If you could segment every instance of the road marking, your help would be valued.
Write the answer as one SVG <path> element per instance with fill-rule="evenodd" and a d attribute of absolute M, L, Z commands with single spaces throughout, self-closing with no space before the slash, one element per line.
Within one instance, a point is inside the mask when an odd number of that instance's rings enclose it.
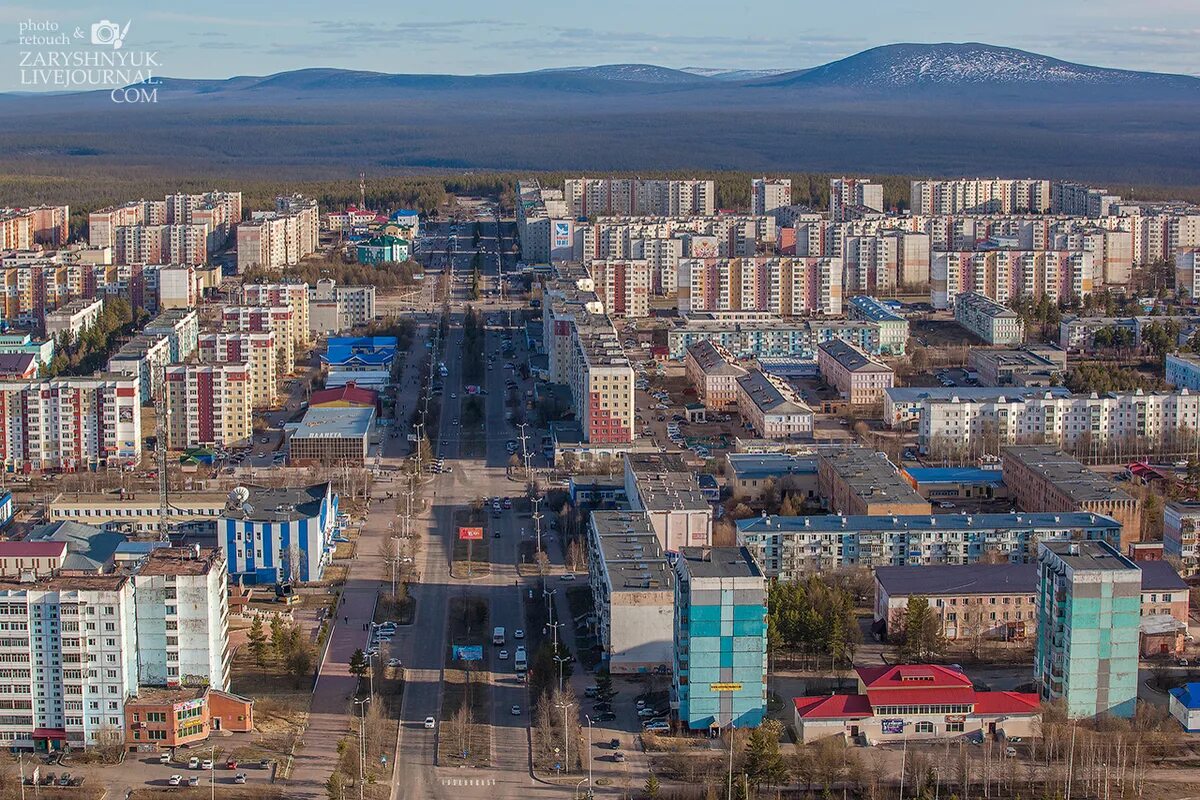
<path fill-rule="evenodd" d="M 492 786 L 496 785 L 496 779 L 459 779 L 443 778 L 441 782 L 443 786 L 470 787 Z"/>

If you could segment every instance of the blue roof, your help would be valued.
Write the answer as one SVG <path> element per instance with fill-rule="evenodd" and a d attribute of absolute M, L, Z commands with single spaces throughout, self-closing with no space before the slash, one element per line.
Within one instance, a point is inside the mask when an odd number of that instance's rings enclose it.
<path fill-rule="evenodd" d="M 1181 686 L 1170 689 L 1170 694 L 1181 704 L 1186 708 L 1193 710 L 1200 709 L 1200 682 L 1191 682 Z"/>
<path fill-rule="evenodd" d="M 387 348 L 396 349 L 398 345 L 397 337 L 386 336 L 362 337 L 333 337 L 327 340 L 327 348 L 348 347 L 358 350 L 377 350 Z"/>
<path fill-rule="evenodd" d="M 419 216 L 419 212 L 411 209 L 399 209 L 392 213 L 391 218 L 394 220 L 403 217 Z"/>
<path fill-rule="evenodd" d="M 326 353 L 321 354 L 321 359 L 324 363 L 332 365 L 340 365 L 353 364 L 386 367 L 395 359 L 395 350 L 371 352 L 357 352 L 351 348 L 345 347 L 330 347 Z"/>
<path fill-rule="evenodd" d="M 122 555 L 147 555 L 157 549 L 170 547 L 170 542 L 154 541 L 127 541 L 119 544 L 116 548 L 115 553 Z"/>
<path fill-rule="evenodd" d="M 919 484 L 924 483 L 963 483 L 978 484 L 982 483 L 998 485 L 1002 483 L 1002 471 L 987 469 L 966 467 L 958 468 L 928 468 L 906 467 L 903 471 Z"/>

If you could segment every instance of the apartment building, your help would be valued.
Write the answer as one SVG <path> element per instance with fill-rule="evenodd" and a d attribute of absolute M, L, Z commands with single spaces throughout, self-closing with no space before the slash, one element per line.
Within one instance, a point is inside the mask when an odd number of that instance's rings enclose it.
<path fill-rule="evenodd" d="M 45 331 L 48 338 L 72 344 L 78 340 L 82 333 L 95 325 L 103 311 L 103 301 L 99 299 L 80 299 L 71 301 L 57 309 L 45 312 Z"/>
<path fill-rule="evenodd" d="M 908 604 L 913 597 L 924 597 L 939 620 L 942 635 L 948 640 L 984 640 L 1019 641 L 1035 634 L 1036 626 L 1037 565 L 1031 562 L 1002 564 L 981 563 L 966 565 L 885 566 L 874 569 L 874 626 L 877 633 L 902 632 Z"/>
<path fill-rule="evenodd" d="M 316 285 L 308 287 L 308 331 L 310 340 L 319 336 L 337 334 L 374 321 L 376 316 L 376 289 L 375 285 L 357 286 L 339 286 L 331 279 L 320 279 Z"/>
<path fill-rule="evenodd" d="M 813 434 L 814 413 L 793 388 L 780 378 L 757 369 L 750 369 L 744 376 L 734 379 L 737 390 L 737 407 L 744 424 L 754 431 L 759 438 L 776 439 L 811 438 Z"/>
<path fill-rule="evenodd" d="M 816 347 L 823 342 L 838 339 L 850 342 L 872 354 L 880 353 L 880 329 L 877 323 L 865 321 L 825 320 L 812 319 L 789 320 L 764 312 L 691 312 L 681 322 L 668 330 L 668 353 L 673 360 L 682 360 L 687 348 L 700 341 L 710 341 L 719 344 L 739 358 L 793 358 L 816 361 Z"/>
<path fill-rule="evenodd" d="M 1090 187 L 1086 185 L 1072 182 L 1056 182 L 1051 185 L 1051 212 L 1074 216 L 1097 218 L 1109 216 L 1113 207 L 1121 202 L 1121 197 L 1110 194 L 1106 189 Z"/>
<path fill-rule="evenodd" d="M 678 454 L 657 452 L 640 452 L 624 454 L 624 489 L 631 511 L 645 513 L 663 549 L 668 552 L 675 552 L 687 545 L 703 546 L 711 544 L 712 530 L 712 506 L 700 488 L 695 473 L 686 467 Z"/>
<path fill-rule="evenodd" d="M 756 727 L 762 723 L 766 710 L 767 631 L 766 580 L 747 549 L 735 547 L 683 547 L 676 562 L 673 679 L 670 699 L 680 721 L 691 730 Z"/>
<path fill-rule="evenodd" d="M 209 226 L 205 224 L 163 224 L 159 225 L 141 224 L 120 227 L 116 229 L 113 246 L 114 262 L 118 264 L 179 264 L 199 266 L 207 262 L 211 237 Z"/>
<path fill-rule="evenodd" d="M 1025 335 L 1024 324 L 1015 311 L 984 295 L 972 291 L 955 296 L 954 305 L 955 322 L 981 338 L 989 345 L 1017 346 L 1023 343 Z"/>
<path fill-rule="evenodd" d="M 297 352 L 302 352 L 307 342 L 307 330 L 301 333 L 295 312 L 290 305 L 270 306 L 226 306 L 221 308 L 221 325 L 224 332 L 263 333 L 274 333 L 277 350 L 276 364 L 280 374 L 293 374 Z"/>
<path fill-rule="evenodd" d="M 699 400 L 707 408 L 715 411 L 726 410 L 736 407 L 738 402 L 738 379 L 747 375 L 747 370 L 738 364 L 732 354 L 721 345 L 707 340 L 702 340 L 688 348 L 685 355 L 685 374 L 690 385 L 695 388 Z"/>
<path fill-rule="evenodd" d="M 165 369 L 167 422 L 167 446 L 174 450 L 201 447 L 231 447 L 249 441 L 252 435 L 252 404 L 251 369 L 247 363 L 232 364 L 190 364 L 170 366 Z"/>
<path fill-rule="evenodd" d="M 1190 577 L 1200 571 L 1200 547 L 1197 532 L 1200 527 L 1200 501 L 1185 501 L 1167 502 L 1164 512 L 1163 541 L 1163 554 L 1177 559 L 1182 575 Z"/>
<path fill-rule="evenodd" d="M 930 515 L 927 510 L 924 514 L 799 516 L 795 517 L 765 516 L 738 520 L 738 543 L 750 549 L 768 577 L 792 581 L 813 573 L 849 567 L 922 567 L 926 565 L 965 565 L 1001 562 L 1020 564 L 1034 561 L 1039 541 L 1095 540 L 1118 544 L 1121 536 L 1121 523 L 1104 515 L 1086 512 Z"/>
<path fill-rule="evenodd" d="M 1055 303 L 1086 296 L 1092 292 L 1097 283 L 1094 254 L 1088 251 L 994 249 L 983 250 L 936 252 L 931 259 L 931 303 L 938 309 L 949 308 L 960 294 L 971 292 L 980 294 L 1003 304 L 1023 295 L 1038 301 L 1044 295 Z"/>
<path fill-rule="evenodd" d="M 280 371 L 277 362 L 278 349 L 275 341 L 276 333 L 268 331 L 256 333 L 206 333 L 199 337 L 198 349 L 200 362 L 206 364 L 244 364 L 249 369 L 252 407 L 257 409 L 274 407 L 278 399 L 277 377 Z"/>
<path fill-rule="evenodd" d="M 830 179 L 830 191 L 829 210 L 832 218 L 836 223 L 856 216 L 855 208 L 880 213 L 884 211 L 883 189 L 881 184 L 873 182 L 868 179 L 840 177 Z"/>
<path fill-rule="evenodd" d="M 1052 210 L 1051 181 L 1039 179 L 997 179 L 913 180 L 910 185 L 910 209 L 912 214 L 920 215 L 1046 213 Z"/>
<path fill-rule="evenodd" d="M 226 247 L 231 241 L 236 226 L 242 219 L 242 197 L 240 192 L 211 191 L 203 194 L 175 194 L 166 196 L 166 223 L 178 225 L 197 225 L 208 226 L 207 254 L 211 255 Z"/>
<path fill-rule="evenodd" d="M 1175 256 L 1175 289 L 1184 293 L 1187 298 L 1194 299 L 1200 296 L 1200 248 L 1191 248 L 1178 252 Z"/>
<path fill-rule="evenodd" d="M 781 210 L 792 205 L 792 191 L 791 180 L 786 178 L 771 178 L 764 177 L 752 179 L 751 184 L 751 213 L 755 215 L 766 215 L 777 216 Z"/>
<path fill-rule="evenodd" d="M 1089 350 L 1096 348 L 1096 334 L 1103 330 L 1113 333 L 1120 331 L 1127 331 L 1129 335 L 1133 346 L 1139 346 L 1142 341 L 1142 333 L 1150 324 L 1159 325 L 1169 323 L 1179 325 L 1182 332 L 1191 332 L 1200 322 L 1200 318 L 1192 316 L 1162 316 L 1127 317 L 1097 317 L 1067 316 L 1062 319 L 1059 326 L 1059 346 L 1068 351 Z"/>
<path fill-rule="evenodd" d="M 1137 565 L 1103 542 L 1044 542 L 1039 545 L 1037 588 L 1037 639 L 1033 672 L 1043 701 L 1063 700 L 1068 718 L 1087 718 L 1103 715 L 1132 717 L 1137 701 L 1141 573 Z"/>
<path fill-rule="evenodd" d="M 161 529 L 161 505 L 158 492 L 141 493 L 63 493 L 52 498 L 49 503 L 48 518 L 51 523 L 72 522 L 135 535 L 153 534 Z M 223 511 L 228 500 L 228 492 L 171 492 L 168 521 L 172 529 L 206 535 L 213 533 L 216 520 Z"/>
<path fill-rule="evenodd" d="M 127 376 L 99 373 L 89 377 L 69 377 L 24 381 L 0 381 L 0 455 L 5 469 L 20 473 L 35 470 L 59 470 L 69 472 L 107 467 L 118 467 L 140 461 L 142 444 L 137 381 Z"/>
<path fill-rule="evenodd" d="M 21 208 L 0 208 L 0 250 L 29 250 L 36 244 L 59 246 L 65 245 L 69 237 L 69 227 L 70 209 L 65 205 L 40 205 L 40 206 Z"/>
<path fill-rule="evenodd" d="M 151 405 L 161 394 L 163 386 L 163 371 L 167 364 L 171 363 L 171 340 L 165 335 L 141 333 L 120 347 L 109 360 L 107 368 L 110 373 L 132 376 L 138 383 L 138 402 L 143 405 Z"/>
<path fill-rule="evenodd" d="M 199 342 L 199 314 L 193 309 L 181 309 L 177 308 L 163 311 L 143 327 L 143 334 L 162 336 L 168 339 L 170 352 L 169 357 L 171 362 L 177 363 L 187 360 L 197 351 Z"/>
<path fill-rule="evenodd" d="M 611 674 L 645 674 L 669 668 L 673 660 L 674 574 L 655 532 L 645 514 L 627 511 L 592 511 L 588 526 L 588 571 L 603 661 Z"/>
<path fill-rule="evenodd" d="M 921 497 L 893 464 L 881 455 L 860 446 L 853 445 L 841 447 L 823 447 L 818 450 L 818 475 L 819 495 L 830 510 L 843 515 L 882 515 L 929 514 L 930 503 Z"/>
<path fill-rule="evenodd" d="M 710 180 L 670 180 L 599 178 L 578 178 L 565 180 L 562 197 L 571 215 L 577 217 L 590 217 L 603 215 L 652 216 L 682 216 L 697 215 L 710 216 L 715 214 L 715 183 Z"/>
<path fill-rule="evenodd" d="M 861 295 L 850 298 L 846 307 L 850 319 L 869 321 L 879 326 L 879 350 L 882 355 L 900 356 L 905 354 L 909 335 L 909 323 L 907 319 L 894 311 L 886 304 L 872 296 Z"/>
<path fill-rule="evenodd" d="M 582 214 L 572 213 L 570 203 L 565 200 L 561 190 L 544 189 L 536 179 L 523 179 L 517 184 L 516 217 L 522 259 L 527 263 L 553 263 L 571 260 L 573 257 L 576 219 Z"/>
<path fill-rule="evenodd" d="M 626 260 L 596 259 L 586 265 L 593 279 L 593 287 L 607 314 L 613 318 L 644 318 L 650 315 L 649 299 L 651 280 L 650 262 L 643 260 Z"/>
<path fill-rule="evenodd" d="M 254 267 L 273 268 L 297 264 L 300 260 L 316 251 L 319 237 L 319 211 L 315 200 L 298 195 L 277 198 L 275 212 L 255 212 L 250 220 L 237 225 L 238 271 L 243 272 Z"/>
<path fill-rule="evenodd" d="M 309 286 L 304 283 L 277 283 L 273 284 L 243 284 L 241 305 L 246 306 L 279 307 L 286 306 L 292 308 L 292 322 L 295 345 L 298 349 L 309 341 L 310 322 L 309 307 Z"/>
<path fill-rule="evenodd" d="M 852 405 L 869 405 L 881 401 L 885 390 L 893 387 L 895 375 L 892 369 L 859 348 L 842 340 L 834 340 L 818 345 L 818 367 L 824 380 Z"/>
<path fill-rule="evenodd" d="M 687 275 L 688 307 L 691 311 L 763 311 L 783 317 L 803 316 L 816 314 L 834 316 L 842 314 L 842 266 L 839 259 L 809 258 L 754 257 L 725 259 L 682 259 L 679 264 L 680 276 Z"/>
<path fill-rule="evenodd" d="M 0 740 L 17 749 L 59 750 L 66 746 L 78 749 L 109 742 L 109 737 L 120 737 L 124 722 L 124 704 L 139 688 L 134 580 L 126 575 L 57 575 L 32 582 L 8 581 L 0 583 L 0 622 L 11 634 L 0 641 L 0 659 L 6 663 L 5 679 L 11 695 L 10 710 L 0 717 Z"/>
<path fill-rule="evenodd" d="M 143 199 L 125 203 L 119 206 L 108 207 L 89 213 L 88 232 L 88 243 L 94 247 L 116 247 L 119 228 L 141 225 L 167 225 L 167 202 L 163 201 L 148 201 Z"/>
<path fill-rule="evenodd" d="M 1122 524 L 1121 542 L 1113 544 L 1125 553 L 1130 543 L 1141 541 L 1142 505 L 1140 501 L 1084 466 L 1074 458 L 1050 446 L 1028 446 L 1005 447 L 1002 453 L 1003 479 L 1018 506 L 1026 511 L 1057 513 L 1085 511 L 1110 517 Z"/>
<path fill-rule="evenodd" d="M 189 547 L 166 547 L 153 550 L 137 567 L 132 579 L 136 619 L 138 683 L 150 686 L 207 686 L 223 691 L 228 689 L 232 654 L 228 646 L 227 565 L 224 554 L 218 549 L 201 550 L 197 545 Z"/>

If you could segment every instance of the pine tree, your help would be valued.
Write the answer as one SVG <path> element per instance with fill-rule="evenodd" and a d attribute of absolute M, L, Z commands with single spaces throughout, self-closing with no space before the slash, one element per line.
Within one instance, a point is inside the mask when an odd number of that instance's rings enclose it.
<path fill-rule="evenodd" d="M 261 618 L 256 616 L 253 621 L 248 634 L 248 644 L 249 650 L 257 666 L 261 667 L 265 665 L 267 650 L 267 642 L 263 624 Z"/>
<path fill-rule="evenodd" d="M 645 796 L 650 800 L 657 800 L 661 791 L 660 782 L 655 774 L 651 773 L 647 779 L 644 788 Z"/>
<path fill-rule="evenodd" d="M 352 655 L 349 664 L 349 670 L 351 674 L 360 679 L 366 675 L 369 667 L 364 651 L 361 649 L 356 649 Z"/>
<path fill-rule="evenodd" d="M 272 652 L 275 658 L 282 659 L 285 655 L 285 638 L 286 632 L 284 628 L 282 620 L 278 616 L 274 616 L 271 621 L 270 626 L 270 642 Z"/>
<path fill-rule="evenodd" d="M 779 748 L 780 726 L 775 720 L 767 720 L 758 728 L 753 730 L 748 738 L 743 771 L 750 784 L 756 788 L 763 786 L 774 786 L 784 783 L 788 780 L 788 772 Z"/>

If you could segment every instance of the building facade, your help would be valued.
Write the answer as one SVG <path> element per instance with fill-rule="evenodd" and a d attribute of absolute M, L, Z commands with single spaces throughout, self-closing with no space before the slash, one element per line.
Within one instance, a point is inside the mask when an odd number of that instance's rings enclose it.
<path fill-rule="evenodd" d="M 230 364 L 191 364 L 171 366 L 165 369 L 167 422 L 167 446 L 173 450 L 203 447 L 230 447 L 249 441 L 252 436 L 252 385 L 251 370 L 247 363 Z"/>

